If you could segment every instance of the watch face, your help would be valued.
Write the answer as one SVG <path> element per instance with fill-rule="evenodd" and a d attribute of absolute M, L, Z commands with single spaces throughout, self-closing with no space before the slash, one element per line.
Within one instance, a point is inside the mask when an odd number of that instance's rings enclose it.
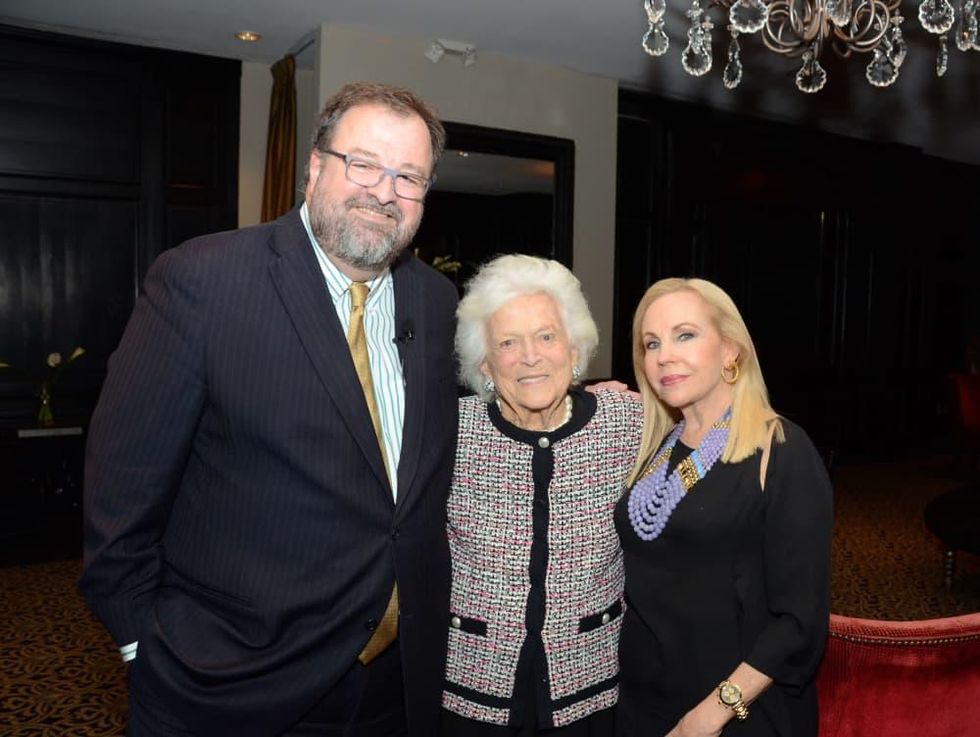
<path fill-rule="evenodd" d="M 737 685 L 729 682 L 726 682 L 720 686 L 719 693 L 720 700 L 725 704 L 731 706 L 737 703 L 741 700 L 742 696 L 740 689 Z"/>

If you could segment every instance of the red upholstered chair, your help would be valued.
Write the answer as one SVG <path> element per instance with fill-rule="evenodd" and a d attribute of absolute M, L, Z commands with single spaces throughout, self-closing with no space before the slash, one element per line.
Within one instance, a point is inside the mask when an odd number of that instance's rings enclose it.
<path fill-rule="evenodd" d="M 962 449 L 973 455 L 972 461 L 976 464 L 977 456 L 980 451 L 980 374 L 953 373 L 948 375 L 948 381 L 952 418 Z"/>
<path fill-rule="evenodd" d="M 820 737 L 977 737 L 980 733 L 980 613 L 930 620 L 894 622 L 860 619 L 832 614 L 825 654 L 818 673 L 817 686 L 820 703 Z"/>

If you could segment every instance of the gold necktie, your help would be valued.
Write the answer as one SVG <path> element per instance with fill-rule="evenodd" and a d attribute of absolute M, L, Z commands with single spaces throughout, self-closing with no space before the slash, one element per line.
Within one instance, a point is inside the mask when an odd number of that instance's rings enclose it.
<path fill-rule="evenodd" d="M 361 282 L 352 282 L 350 287 L 351 303 L 350 317 L 347 336 L 352 358 L 365 398 L 381 454 L 383 466 L 387 476 L 388 470 L 385 448 L 371 374 L 368 350 L 364 324 L 364 307 L 369 290 L 368 286 Z M 361 663 L 366 665 L 389 646 L 397 636 L 398 600 L 397 585 L 395 585 L 383 616 L 372 636 L 358 657 Z"/>

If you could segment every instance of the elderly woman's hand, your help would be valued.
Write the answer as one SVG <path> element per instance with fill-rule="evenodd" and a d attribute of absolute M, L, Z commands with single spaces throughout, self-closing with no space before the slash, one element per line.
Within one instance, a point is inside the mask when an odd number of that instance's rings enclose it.
<path fill-rule="evenodd" d="M 640 394 L 637 392 L 629 390 L 628 384 L 615 380 L 610 380 L 599 382 L 585 386 L 585 390 L 594 393 L 602 391 L 612 391 L 630 394 L 639 400 Z"/>

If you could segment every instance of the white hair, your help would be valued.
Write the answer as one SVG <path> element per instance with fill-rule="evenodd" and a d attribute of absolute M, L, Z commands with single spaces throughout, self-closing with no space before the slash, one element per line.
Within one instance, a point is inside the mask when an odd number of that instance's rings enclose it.
<path fill-rule="evenodd" d="M 487 325 L 492 315 L 512 299 L 529 294 L 546 294 L 554 300 L 571 346 L 577 349 L 576 374 L 582 377 L 595 351 L 598 341 L 598 332 L 579 282 L 569 269 L 556 261 L 526 255 L 514 254 L 500 256 L 483 265 L 466 284 L 465 293 L 457 309 L 457 328 L 455 342 L 461 382 L 471 389 L 485 401 L 492 401 L 495 395 L 484 388 L 485 378 L 480 369 L 488 354 Z"/>

